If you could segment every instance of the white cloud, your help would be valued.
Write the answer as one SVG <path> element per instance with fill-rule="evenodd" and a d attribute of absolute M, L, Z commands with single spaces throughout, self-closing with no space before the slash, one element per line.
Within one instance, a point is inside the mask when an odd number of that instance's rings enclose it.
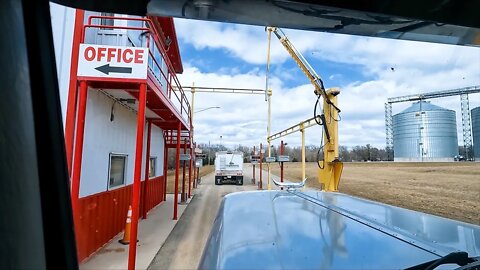
<path fill-rule="evenodd" d="M 340 122 L 340 144 L 351 146 L 368 143 L 382 147 L 385 141 L 384 112 L 384 102 L 390 97 L 480 84 L 480 49 L 476 48 L 416 42 L 370 38 L 293 30 L 286 30 L 287 34 L 296 47 L 309 59 L 315 58 L 345 64 L 359 66 L 362 73 L 373 79 L 341 85 L 342 93 L 339 97 L 339 105 L 342 110 L 342 122 Z M 262 96 L 255 96 L 198 94 L 195 101 L 196 107 L 222 106 L 221 110 L 210 110 L 198 114 L 195 120 L 197 141 L 204 142 L 219 140 L 219 136 L 223 134 L 223 142 L 230 145 L 237 144 L 249 145 L 258 144 L 266 135 L 267 106 Z M 180 40 L 180 46 L 186 42 L 198 49 L 220 49 L 225 51 L 231 56 L 250 64 L 266 64 L 266 34 L 263 27 L 248 26 L 176 19 L 177 34 Z M 272 38 L 272 70 L 270 84 L 274 91 L 272 111 L 272 134 L 313 116 L 315 97 L 312 93 L 313 87 L 306 83 L 306 78 L 295 78 L 285 65 L 285 61 L 292 61 L 287 53 L 276 38 Z M 194 66 L 186 66 L 184 74 L 180 76 L 183 85 L 189 85 L 193 82 L 199 86 L 250 88 L 264 88 L 265 82 L 264 70 L 253 69 L 246 73 L 240 73 L 238 69 L 221 69 L 215 73 L 204 73 Z M 459 138 L 461 142 L 461 125 L 459 97 L 442 98 L 431 102 L 457 111 L 457 117 Z M 315 127 L 307 130 L 307 144 L 319 144 L 321 128 Z M 480 106 L 480 94 L 470 96 L 471 108 Z M 285 139 L 292 145 L 299 144 L 301 135 L 295 134 Z M 406 108 L 410 104 L 399 104 L 394 106 L 394 113 Z M 284 87 L 286 80 L 295 82 L 298 86 L 291 89 Z M 344 81 L 345 74 L 334 74 L 331 79 L 338 79 Z M 314 66 L 318 70 L 323 68 Z"/>

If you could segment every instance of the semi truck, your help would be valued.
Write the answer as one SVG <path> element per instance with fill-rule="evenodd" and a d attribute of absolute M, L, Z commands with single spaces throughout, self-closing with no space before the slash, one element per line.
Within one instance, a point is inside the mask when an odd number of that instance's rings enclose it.
<path fill-rule="evenodd" d="M 240 185 L 243 185 L 243 153 L 238 151 L 220 151 L 216 152 L 215 165 L 215 184 L 220 185 L 224 183 L 228 183 Z"/>

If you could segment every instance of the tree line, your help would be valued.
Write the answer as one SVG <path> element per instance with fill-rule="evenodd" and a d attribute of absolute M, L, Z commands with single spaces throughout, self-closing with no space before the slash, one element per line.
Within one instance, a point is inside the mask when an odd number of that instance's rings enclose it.
<path fill-rule="evenodd" d="M 344 162 L 375 161 L 389 161 L 393 160 L 393 153 L 382 148 L 377 148 L 369 144 L 362 146 L 357 146 L 353 147 L 339 146 L 339 159 Z M 235 149 L 224 147 L 226 146 L 215 144 L 216 145 L 200 144 L 198 146 L 206 156 L 203 159 L 203 165 L 212 164 L 213 166 L 215 158 L 215 152 L 220 151 L 233 150 L 243 152 L 244 158 L 244 162 L 250 162 L 250 157 L 253 152 L 253 148 L 251 147 L 239 145 L 235 147 Z M 323 156 L 323 150 L 321 147 L 314 145 L 309 145 L 305 147 L 305 156 L 306 162 L 314 162 L 321 159 Z M 288 145 L 284 147 L 284 154 L 289 156 L 291 162 L 301 162 L 301 147 L 299 146 L 292 147 Z M 175 149 L 170 149 L 169 152 L 168 166 L 170 170 L 175 167 Z M 280 146 L 273 146 L 271 149 L 271 156 L 278 156 L 280 152 Z M 268 156 L 268 152 L 266 148 L 264 156 Z"/>
<path fill-rule="evenodd" d="M 353 147 L 339 146 L 339 157 L 342 162 L 358 162 L 381 161 L 393 161 L 393 151 L 388 148 L 378 148 L 368 144 L 361 146 L 355 146 Z M 240 145 L 236 146 L 235 149 L 224 147 L 226 146 L 215 144 L 216 145 L 200 144 L 197 146 L 202 150 L 206 157 L 202 159 L 204 165 L 210 164 L 213 165 L 215 158 L 215 153 L 218 151 L 234 150 L 243 152 L 244 156 L 244 162 L 249 162 L 254 148 Z M 323 149 L 315 145 L 309 145 L 305 147 L 305 156 L 306 162 L 314 162 L 323 157 Z M 292 147 L 287 145 L 285 148 L 284 154 L 289 156 L 291 162 L 301 162 L 301 146 Z M 171 169 L 175 167 L 175 149 L 169 149 L 168 168 Z M 278 156 L 280 152 L 279 146 L 273 146 L 271 149 L 271 156 Z M 458 150 L 459 154 L 465 156 L 465 150 L 463 146 L 459 146 Z M 266 148 L 264 156 L 268 156 L 268 152 Z"/>

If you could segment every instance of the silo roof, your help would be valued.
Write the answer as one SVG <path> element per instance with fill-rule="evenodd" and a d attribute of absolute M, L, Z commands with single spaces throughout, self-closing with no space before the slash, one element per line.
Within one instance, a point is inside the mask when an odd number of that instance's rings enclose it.
<path fill-rule="evenodd" d="M 444 108 L 436 105 L 434 105 L 429 102 L 424 101 L 420 101 L 414 103 L 408 108 L 401 112 L 402 113 L 406 113 L 424 111 L 451 111 L 449 110 Z"/>

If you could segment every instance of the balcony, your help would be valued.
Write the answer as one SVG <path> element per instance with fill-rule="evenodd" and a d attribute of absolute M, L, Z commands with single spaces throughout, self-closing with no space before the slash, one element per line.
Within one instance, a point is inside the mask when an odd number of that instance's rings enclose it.
<path fill-rule="evenodd" d="M 183 122 L 183 129 L 190 129 L 191 123 L 191 108 L 178 79 L 173 65 L 167 53 L 170 40 L 164 38 L 150 18 L 127 16 L 103 16 L 93 15 L 88 17 L 88 21 L 83 27 L 83 32 L 82 43 L 100 45 L 141 47 L 149 49 L 148 66 L 148 77 L 146 81 L 148 86 L 147 101 L 147 117 L 154 119 L 156 124 L 162 128 L 170 129 L 173 125 L 171 112 Z M 136 92 L 127 88 L 120 78 L 118 83 L 100 83 L 96 84 L 115 99 L 118 91 L 108 91 L 113 88 L 125 90 L 133 96 L 138 97 Z M 125 104 L 135 110 L 135 106 Z M 174 91 L 174 89 L 180 89 L 180 91 Z M 118 98 L 122 98 L 120 94 Z"/>

